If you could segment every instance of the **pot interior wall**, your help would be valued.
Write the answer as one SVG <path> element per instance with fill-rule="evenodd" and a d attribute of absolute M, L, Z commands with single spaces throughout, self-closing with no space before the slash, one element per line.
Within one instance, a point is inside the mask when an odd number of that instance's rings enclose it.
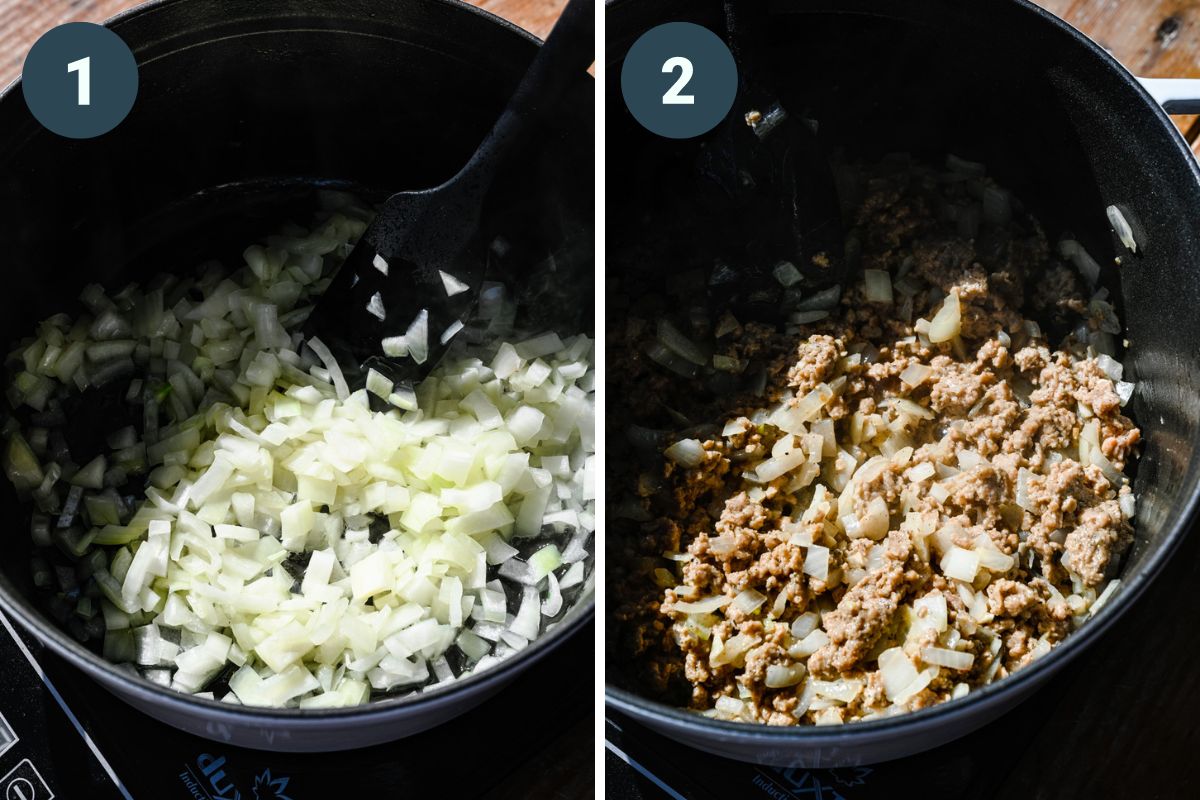
<path fill-rule="evenodd" d="M 0 102 L 0 234 L 6 244 L 6 291 L 0 321 L 0 341 L 10 343 L 33 332 L 38 321 L 55 312 L 79 309 L 75 299 L 86 284 L 97 281 L 115 292 L 132 279 L 166 270 L 189 271 L 211 256 L 237 266 L 242 248 L 286 220 L 309 223 L 319 186 L 350 186 L 369 199 L 436 184 L 450 177 L 466 161 L 500 111 L 537 49 L 531 40 L 461 5 L 431 0 L 415 0 L 399 6 L 370 0 L 264 3 L 246 0 L 215 3 L 174 1 L 124 19 L 112 26 L 135 50 L 142 80 L 132 114 L 112 133 L 89 141 L 66 141 L 40 128 L 30 116 L 17 88 Z M 492 265 L 488 278 L 514 284 L 519 275 L 522 320 L 532 327 L 552 326 L 570 334 L 593 326 L 593 90 L 590 78 L 582 74 L 575 90 L 498 177 L 483 219 L 488 232 L 504 237 L 511 247 L 503 266 Z M 30 596 L 28 517 L 4 479 L 0 495 L 9 511 L 0 557 L 0 586 Z"/>
<path fill-rule="evenodd" d="M 826 145 L 868 162 L 898 151 L 940 163 L 947 152 L 980 162 L 1043 222 L 1051 243 L 1068 231 L 1102 264 L 1105 285 L 1118 296 L 1120 316 L 1127 329 L 1126 379 L 1140 382 L 1131 409 L 1145 439 L 1135 485 L 1139 498 L 1136 542 L 1123 564 L 1124 576 L 1136 583 L 1186 511 L 1197 480 L 1196 440 L 1200 409 L 1197 405 L 1200 274 L 1194 269 L 1200 255 L 1196 226 L 1200 205 L 1197 171 L 1182 142 L 1146 103 L 1122 71 L 1028 3 L 997 0 L 963 3 L 941 0 L 916 4 L 876 0 L 772 3 L 769 55 L 783 105 L 792 113 L 815 119 Z M 723 32 L 721 3 L 619 1 L 609 4 L 607 192 L 608 286 L 619 280 L 625 297 L 608 296 L 609 330 L 618 325 L 641 292 L 653 292 L 687 270 L 712 265 L 702 229 L 673 236 L 662 232 L 682 227 L 670 212 L 694 193 L 695 158 L 711 135 L 684 141 L 659 139 L 633 121 L 618 97 L 622 56 L 641 32 L 662 22 L 684 18 Z M 608 407 L 609 465 L 638 457 L 624 437 L 628 424 L 676 428 L 661 408 L 628 408 L 615 399 Z M 1137 229 L 1144 250 L 1136 257 L 1122 251 L 1104 215 L 1108 204 L 1121 204 Z M 637 534 L 636 524 L 613 520 L 610 543 Z M 623 658 L 610 651 L 610 671 L 619 684 Z M 619 502 L 621 487 L 610 479 L 610 498 Z"/>

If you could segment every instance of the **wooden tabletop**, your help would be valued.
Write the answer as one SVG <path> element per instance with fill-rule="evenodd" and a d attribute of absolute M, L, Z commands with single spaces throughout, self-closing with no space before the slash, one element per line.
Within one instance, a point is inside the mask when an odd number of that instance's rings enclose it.
<path fill-rule="evenodd" d="M 1108 50 L 1135 74 L 1141 77 L 1168 78 L 1200 78 L 1200 0 L 1035 0 L 1040 5 L 1059 16 L 1090 36 Z M 1196 153 L 1200 154 L 1200 116 L 1176 116 L 1175 120 Z"/>

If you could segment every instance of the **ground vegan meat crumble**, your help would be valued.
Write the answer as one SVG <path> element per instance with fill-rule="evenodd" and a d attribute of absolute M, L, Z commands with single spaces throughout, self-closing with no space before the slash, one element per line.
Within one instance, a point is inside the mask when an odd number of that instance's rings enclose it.
<path fill-rule="evenodd" d="M 614 634 L 609 650 L 629 688 L 721 718 L 781 725 L 838 723 L 916 709 L 963 695 L 1026 665 L 1062 641 L 1115 589 L 1117 564 L 1132 538 L 1133 495 L 1125 472 L 1135 459 L 1140 430 L 1121 411 L 1130 391 L 1112 355 L 1116 316 L 1105 294 L 1051 252 L 1037 224 L 973 220 L 961 218 L 1001 190 L 985 179 L 913 167 L 870 175 L 853 221 L 864 276 L 827 311 L 803 309 L 783 325 L 740 320 L 729 310 L 713 325 L 676 326 L 709 349 L 716 373 L 762 370 L 762 387 L 721 392 L 712 381 L 650 353 L 663 336 L 635 302 L 610 328 L 615 403 L 630 407 L 628 438 L 667 457 L 651 460 L 609 455 L 615 538 L 609 549 Z M 669 434 L 646 429 L 651 415 L 674 422 Z"/>

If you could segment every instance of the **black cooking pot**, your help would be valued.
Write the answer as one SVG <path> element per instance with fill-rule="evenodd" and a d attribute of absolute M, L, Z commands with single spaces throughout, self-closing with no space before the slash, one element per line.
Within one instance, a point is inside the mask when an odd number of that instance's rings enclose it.
<path fill-rule="evenodd" d="M 1135 544 L 1125 558 L 1120 589 L 1107 606 L 1051 653 L 1010 677 L 955 701 L 898 717 L 831 727 L 775 728 L 719 721 L 646 699 L 629 690 L 617 642 L 609 640 L 607 703 L 660 732 L 697 748 L 737 759 L 775 765 L 834 766 L 884 761 L 931 748 L 980 727 L 1017 703 L 1083 652 L 1130 606 L 1160 571 L 1190 527 L 1200 482 L 1200 343 L 1200 169 L 1185 143 L 1149 92 L 1104 50 L 1052 15 L 1024 0 L 924 0 L 795 0 L 771 3 L 769 55 L 784 107 L 818 121 L 821 138 L 868 162 L 897 150 L 940 161 L 947 152 L 985 163 L 999 184 L 1011 190 L 1046 227 L 1051 240 L 1070 230 L 1104 266 L 1106 282 L 1117 295 L 1129 345 L 1123 361 L 1138 386 L 1131 408 L 1145 439 L 1134 485 L 1139 501 Z M 704 140 L 674 141 L 657 138 L 640 127 L 624 108 L 615 77 L 607 86 L 607 267 L 610 284 L 636 274 L 645 282 L 666 284 L 689 249 L 665 240 L 661 231 L 679 228 L 670 211 L 685 199 L 686 176 Z M 608 75 L 618 76 L 625 53 L 642 32 L 665 21 L 686 20 L 723 32 L 722 5 L 714 0 L 613 0 L 607 5 Z M 1137 257 L 1124 252 L 1109 227 L 1104 209 L 1115 203 L 1127 212 L 1142 246 Z M 608 463 L 620 461 L 626 424 L 634 416 L 615 399 L 609 406 Z M 1200 92 L 1182 83 L 1155 86 L 1182 111 Z M 610 554 L 623 532 L 614 518 L 609 525 Z"/>
<path fill-rule="evenodd" d="M 141 89 L 131 115 L 114 131 L 91 141 L 65 140 L 41 128 L 28 113 L 18 84 L 0 99 L 0 237 L 6 244 L 7 289 L 0 319 L 0 342 L 14 342 L 51 313 L 71 309 L 85 284 L 97 281 L 115 290 L 142 274 L 191 269 L 213 255 L 235 264 L 240 249 L 288 219 L 308 223 L 321 188 L 348 188 L 369 199 L 437 184 L 454 174 L 480 142 L 536 52 L 537 39 L 507 23 L 455 0 L 224 0 L 163 0 L 126 13 L 109 23 L 138 57 Z M 1 481 L 0 498 L 11 511 L 0 546 L 0 607 L 50 648 L 143 712 L 190 732 L 248 747 L 292 751 L 341 750 L 386 741 L 427 729 L 480 703 L 583 626 L 593 613 L 592 590 L 582 591 L 560 624 L 525 650 L 488 671 L 435 689 L 345 710 L 311 711 L 254 709 L 195 699 L 120 672 L 48 620 L 31 583 L 28 522 L 7 481 Z M 484 227 L 510 244 L 504 259 L 491 265 L 492 277 L 520 287 L 520 313 L 531 327 L 556 327 L 566 333 L 593 329 L 593 87 L 583 73 L 569 96 L 498 179 L 484 215 Z"/>

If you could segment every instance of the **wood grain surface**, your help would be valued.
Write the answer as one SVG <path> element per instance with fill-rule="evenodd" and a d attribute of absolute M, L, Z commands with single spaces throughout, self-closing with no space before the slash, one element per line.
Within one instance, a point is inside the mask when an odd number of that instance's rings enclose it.
<path fill-rule="evenodd" d="M 1200 0 L 1036 0 L 1039 4 L 1086 33 L 1108 50 L 1135 74 L 1142 77 L 1181 78 L 1200 78 Z M 1195 151 L 1200 154 L 1200 116 L 1176 116 L 1175 121 Z"/>

